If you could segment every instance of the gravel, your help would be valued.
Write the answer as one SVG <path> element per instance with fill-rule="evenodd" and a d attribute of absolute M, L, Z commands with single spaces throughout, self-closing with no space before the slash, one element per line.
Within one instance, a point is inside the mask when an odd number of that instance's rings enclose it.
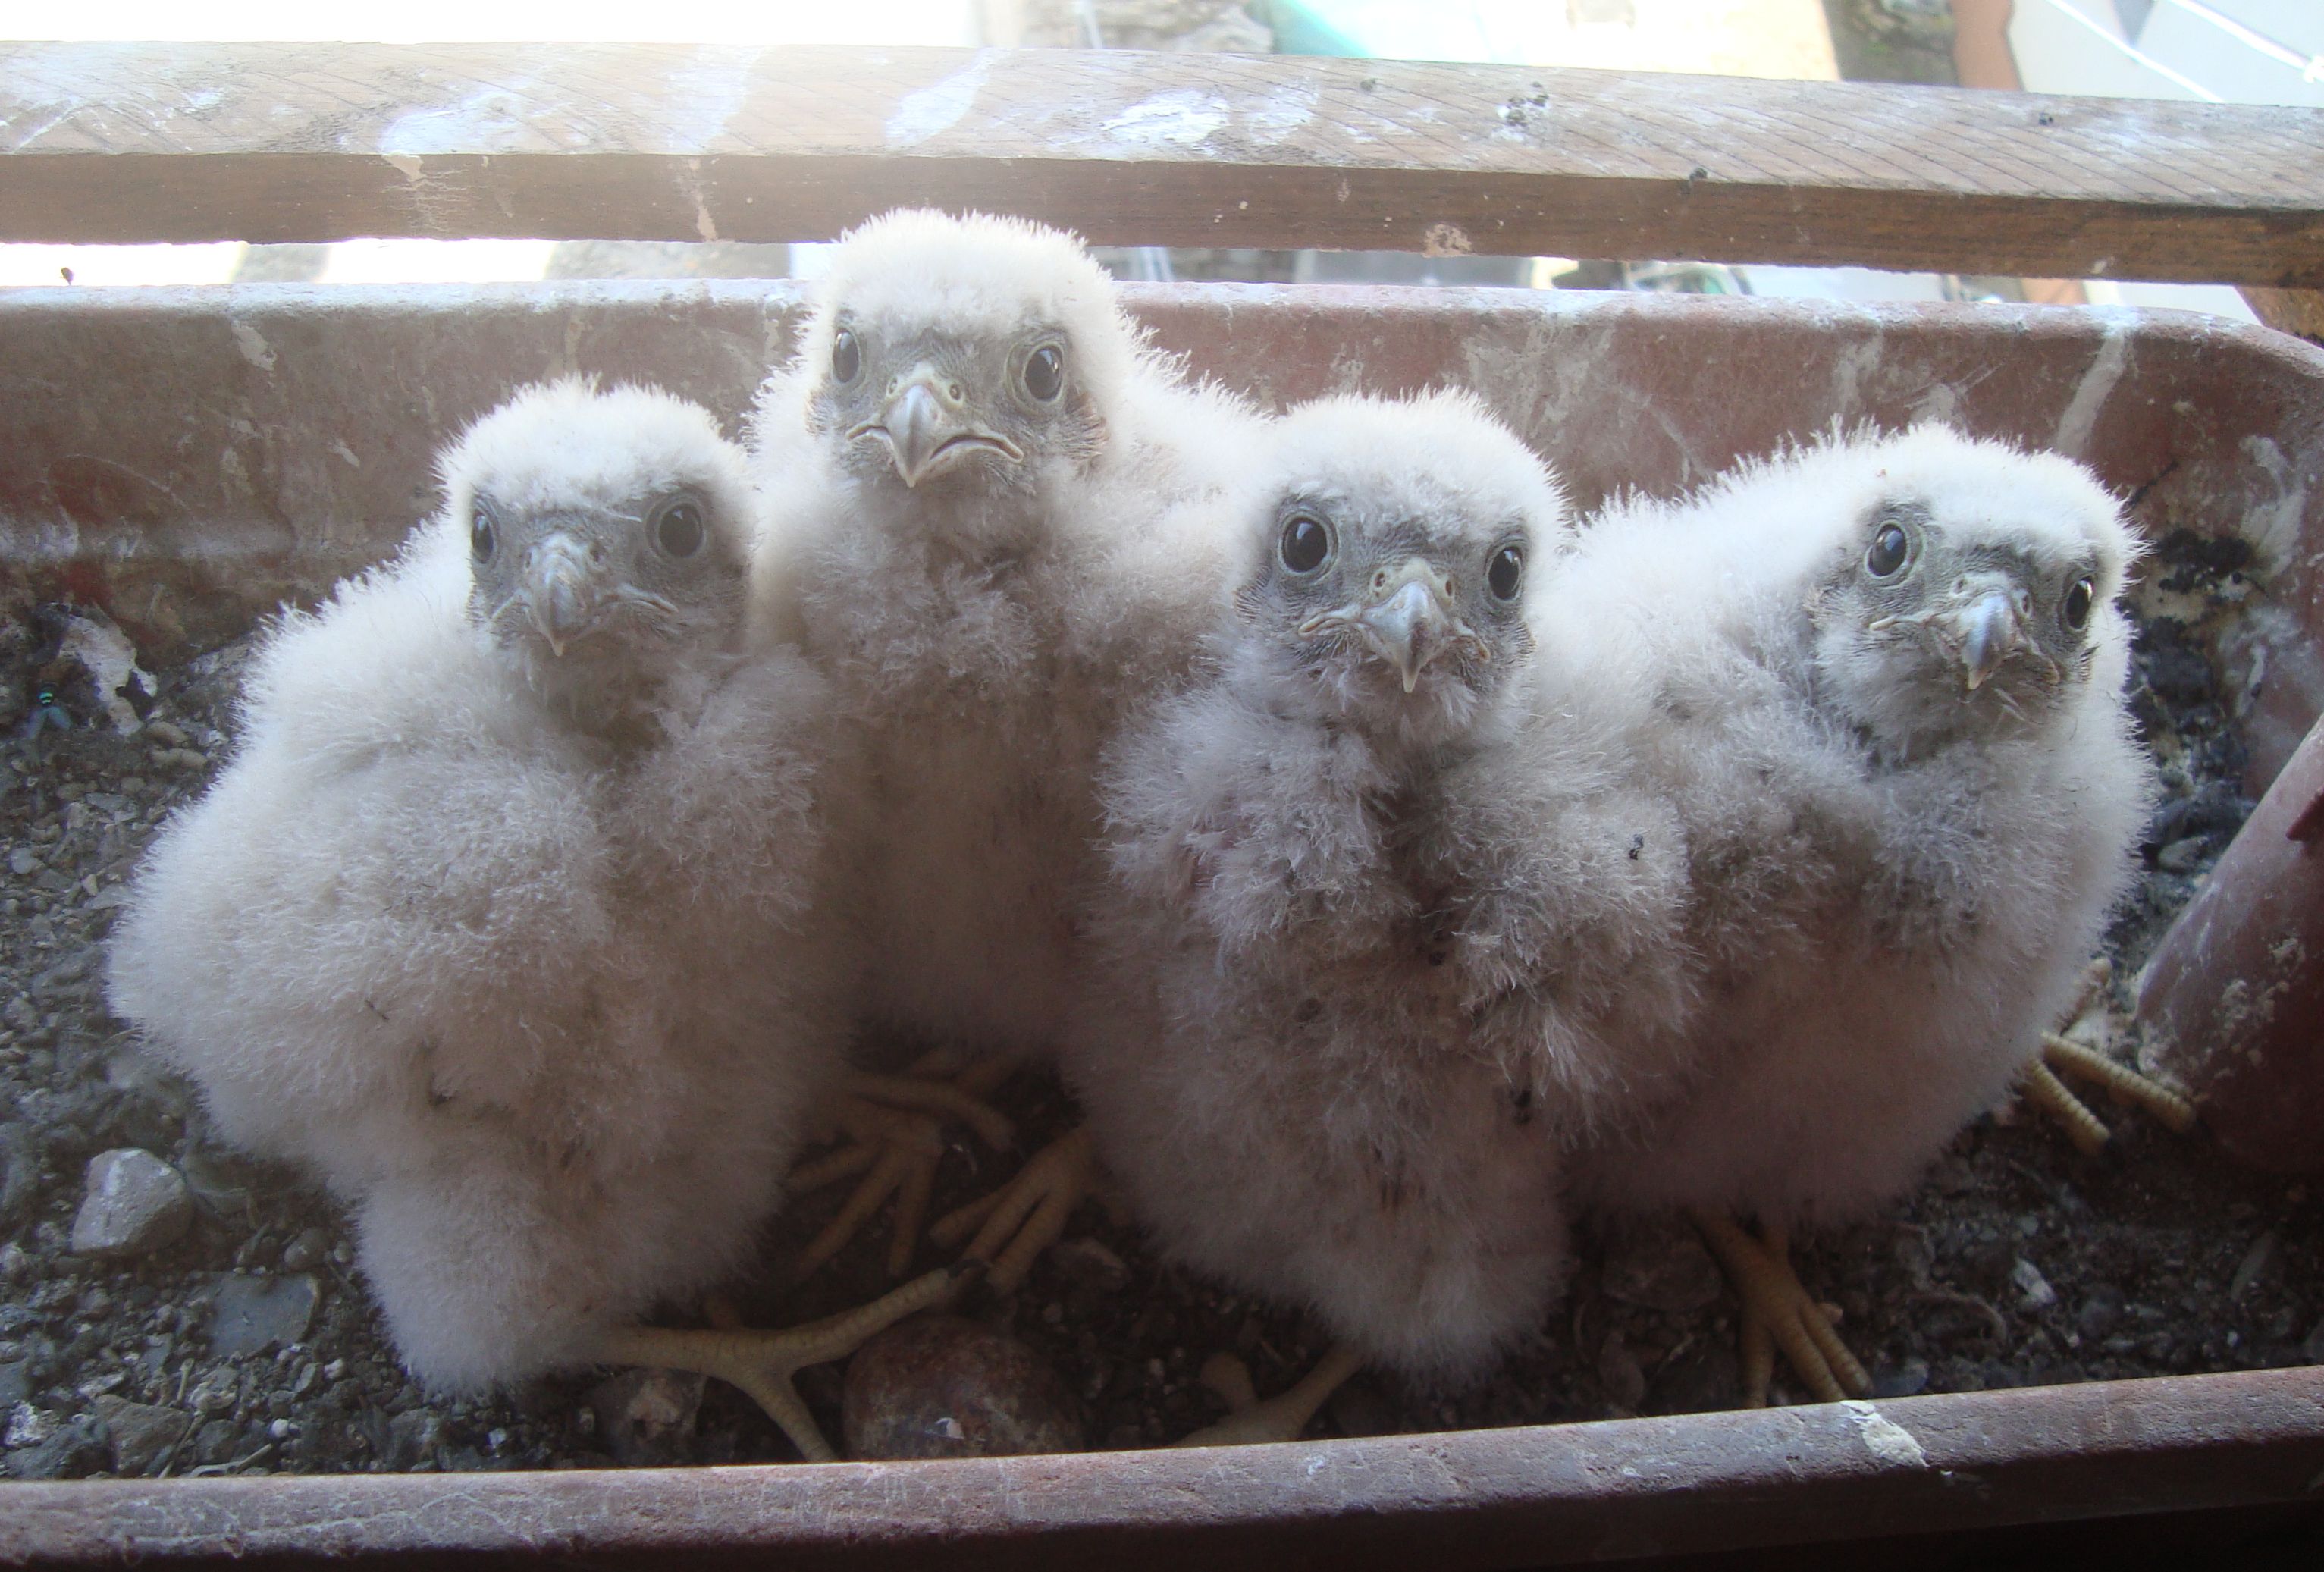
<path fill-rule="evenodd" d="M 160 674 L 141 728 L 125 735 L 90 723 L 94 697 L 55 687 L 75 725 L 35 724 L 27 694 L 55 662 L 23 640 L 0 647 L 17 735 L 0 744 L 0 1447 L 14 1478 L 565 1467 L 788 1460 L 780 1433 L 735 1391 L 668 1373 L 575 1371 L 484 1401 L 431 1400 L 401 1374 L 358 1279 L 343 1217 L 297 1175 L 225 1150 L 185 1087 L 154 1068 L 102 1004 L 100 948 L 140 850 L 168 810 L 199 792 L 223 754 L 241 644 Z M 1868 1222 L 1795 1241 L 1802 1279 L 1833 1308 L 1884 1396 L 2324 1362 L 2324 1211 L 2307 1186 L 2234 1168 L 2200 1135 L 2173 1137 L 2135 1113 L 2102 1108 L 2116 1139 L 2089 1160 L 2043 1123 L 2010 1112 L 1966 1130 L 1915 1193 Z M 1198 1375 L 1213 1353 L 1239 1354 L 1263 1396 L 1289 1385 L 1325 1352 L 1326 1338 L 1301 1317 L 1222 1290 L 1160 1262 L 1127 1223 L 1092 1201 L 1011 1299 L 976 1290 L 961 1307 L 984 1367 L 1010 1369 L 991 1413 L 1044 1389 L 1060 1422 L 1100 1449 L 1166 1444 L 1224 1414 Z M 1456 1392 L 1360 1374 L 1328 1403 L 1314 1432 L 1357 1435 L 1701 1410 L 1737 1401 L 1736 1302 L 1689 1229 L 1661 1221 L 1611 1230 L 1585 1223 L 1571 1292 L 1536 1337 L 1489 1382 Z M 2210 658 L 2216 633 L 2250 593 L 2242 557 L 2210 541 L 2165 538 L 2142 592 L 2136 702 L 2168 793 L 2145 840 L 2146 874 L 2107 941 L 2126 979 L 2243 817 L 2235 700 Z M 769 1235 L 763 1273 L 727 1295 L 752 1325 L 784 1325 L 836 1312 L 890 1287 L 876 1227 L 816 1279 L 785 1288 L 779 1267 L 839 1206 L 837 1188 L 802 1199 Z M 1053 1080 L 1022 1074 L 998 1098 L 1019 1124 L 1020 1152 L 995 1155 L 954 1132 L 936 1200 L 940 1208 L 979 1196 L 1076 1118 Z M 829 1437 L 844 1432 L 842 1368 L 802 1371 L 798 1387 Z M 904 1419 L 942 1440 L 976 1417 L 955 1394 L 949 1411 Z"/>
<path fill-rule="evenodd" d="M 92 1157 L 86 1170 L 82 1199 L 69 1235 L 68 1249 L 74 1255 L 108 1259 L 142 1256 L 173 1243 L 186 1232 L 193 1219 L 193 1203 L 184 1179 L 170 1165 L 151 1153 L 135 1148 L 118 1148 Z"/>
<path fill-rule="evenodd" d="M 616 1460 L 629 1466 L 651 1466 L 684 1461 L 707 1383 L 701 1375 L 660 1369 L 631 1369 L 618 1372 L 589 1392 L 586 1401 L 600 1439 Z"/>

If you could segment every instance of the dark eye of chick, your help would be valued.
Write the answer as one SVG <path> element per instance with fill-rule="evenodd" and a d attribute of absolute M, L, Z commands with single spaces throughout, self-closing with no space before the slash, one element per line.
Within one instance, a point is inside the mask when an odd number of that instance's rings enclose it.
<path fill-rule="evenodd" d="M 699 550 L 706 538 L 706 527 L 701 507 L 691 500 L 680 499 L 664 504 L 653 521 L 652 527 L 655 541 L 663 552 L 673 559 L 683 559 L 692 557 Z"/>
<path fill-rule="evenodd" d="M 1035 399 L 1044 402 L 1055 400 L 1062 390 L 1063 372 L 1063 353 L 1056 346 L 1045 346 L 1035 351 L 1028 359 L 1024 370 L 1024 381 L 1027 390 Z"/>
<path fill-rule="evenodd" d="M 841 328 L 835 335 L 831 355 L 831 375 L 835 383 L 841 385 L 852 384 L 860 373 L 862 358 L 860 346 L 855 335 L 850 329 Z"/>
<path fill-rule="evenodd" d="M 2087 626 L 2094 604 L 2095 590 L 2093 579 L 2087 575 L 2079 577 L 2070 585 L 2061 605 L 2061 615 L 2067 629 L 2079 632 Z"/>
<path fill-rule="evenodd" d="M 1904 565 L 1909 554 L 1909 539 L 1903 527 L 1890 522 L 1879 530 L 1866 555 L 1865 565 L 1868 572 L 1877 578 L 1887 578 L 1895 576 Z"/>
<path fill-rule="evenodd" d="M 1515 599 L 1522 585 L 1523 554 L 1520 547 L 1511 544 L 1501 547 L 1490 559 L 1487 573 L 1488 587 L 1497 599 L 1506 602 Z"/>
<path fill-rule="evenodd" d="M 1285 522 L 1279 543 L 1279 556 L 1284 567 L 1294 574 L 1309 573 L 1321 567 L 1330 553 L 1330 534 L 1326 525 L 1312 514 L 1302 513 L 1294 515 Z"/>
<path fill-rule="evenodd" d="M 496 533 L 486 509 L 479 503 L 472 509 L 471 526 L 471 547 L 473 559 L 479 564 L 489 562 L 496 548 Z"/>

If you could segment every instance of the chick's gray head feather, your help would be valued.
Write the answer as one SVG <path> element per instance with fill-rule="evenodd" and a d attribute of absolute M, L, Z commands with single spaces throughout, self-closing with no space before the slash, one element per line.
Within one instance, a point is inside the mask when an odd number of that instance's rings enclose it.
<path fill-rule="evenodd" d="M 1403 401 L 1342 396 L 1294 410 L 1277 424 L 1268 460 L 1238 503 L 1255 555 L 1235 600 L 1240 630 L 1286 680 L 1284 689 L 1370 735 L 1425 746 L 1455 739 L 1504 697 L 1535 650 L 1526 615 L 1534 575 L 1568 542 L 1564 500 L 1543 463 L 1468 394 L 1439 393 Z"/>
<path fill-rule="evenodd" d="M 1899 754 L 1958 736 L 1994 737 L 2034 733 L 2090 691 L 2118 692 L 2126 670 L 2128 627 L 2115 603 L 2140 548 L 2113 497 L 2081 467 L 2053 454 L 2031 454 L 1931 425 L 1861 447 L 1858 482 L 1835 493 L 1854 522 L 1812 601 L 1819 683 L 1830 700 L 1886 751 Z"/>
<path fill-rule="evenodd" d="M 438 464 L 448 503 L 444 528 L 466 538 L 472 573 L 471 613 L 541 691 L 586 728 L 614 726 L 652 704 L 665 680 L 684 659 L 738 648 L 742 628 L 754 505 L 740 451 L 722 438 L 706 411 L 655 390 L 622 386 L 603 393 L 577 379 L 526 388 L 474 425 Z"/>
<path fill-rule="evenodd" d="M 1023 495 L 1087 467 L 1107 440 L 1108 419 L 1144 354 L 1139 334 L 1117 307 L 1110 279 L 1072 236 L 1015 220 L 915 210 L 888 214 L 853 231 L 837 248 L 798 351 L 805 425 L 856 481 L 896 501 Z M 923 504 L 921 511 L 956 525 L 975 513 Z"/>

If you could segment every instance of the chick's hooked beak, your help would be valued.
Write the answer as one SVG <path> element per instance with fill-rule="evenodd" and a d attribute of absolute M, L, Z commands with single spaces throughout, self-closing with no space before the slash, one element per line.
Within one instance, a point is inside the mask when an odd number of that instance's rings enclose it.
<path fill-rule="evenodd" d="M 599 556 L 584 539 L 562 530 L 549 532 L 529 552 L 518 594 L 528 620 L 558 657 L 562 658 L 567 645 L 585 633 L 595 621 L 604 596 Z"/>
<path fill-rule="evenodd" d="M 2024 590 L 2004 575 L 1981 573 L 1966 580 L 1932 624 L 1961 662 L 1966 692 L 1978 689 L 2010 656 L 2030 646 L 2027 620 L 2031 602 Z"/>
<path fill-rule="evenodd" d="M 1297 630 L 1303 638 L 1336 629 L 1353 632 L 1370 651 L 1396 668 L 1406 693 L 1414 692 L 1423 670 L 1448 650 L 1463 643 L 1481 654 L 1484 643 L 1453 610 L 1450 581 L 1423 558 L 1417 557 L 1375 575 L 1370 592 L 1358 601 L 1307 619 Z"/>
<path fill-rule="evenodd" d="M 875 436 L 886 441 L 899 476 L 909 488 L 959 466 L 979 450 L 992 452 L 1009 463 L 1021 463 L 1024 454 L 1017 443 L 973 420 L 957 384 L 941 376 L 935 367 L 923 361 L 890 396 L 877 420 L 860 424 L 849 431 L 851 440 Z"/>

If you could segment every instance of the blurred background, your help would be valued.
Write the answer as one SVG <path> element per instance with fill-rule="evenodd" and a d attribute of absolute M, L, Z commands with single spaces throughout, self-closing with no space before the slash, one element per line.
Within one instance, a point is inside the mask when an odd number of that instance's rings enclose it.
<path fill-rule="evenodd" d="M 1912 83 L 2062 93 L 2324 106 L 2324 0 L 860 0 L 847 5 L 660 0 L 649 8 L 599 0 L 347 0 L 327 7 L 281 0 L 223 0 L 198 8 L 152 0 L 115 0 L 83 14 L 20 5 L 0 14 L 0 37 L 143 40 L 691 42 L 743 44 L 1002 45 L 1328 55 Z M 1379 282 L 1893 301 L 1978 300 L 2175 307 L 2252 320 L 2246 300 L 2232 288 L 1670 262 L 1649 258 L 1428 258 L 1407 254 L 1142 248 L 1100 253 L 1122 277 L 1283 282 Z M 814 276 L 825 247 L 727 243 L 377 239 L 311 245 L 0 245 L 0 286 L 203 284 L 232 282 L 406 282 L 609 278 Z"/>

